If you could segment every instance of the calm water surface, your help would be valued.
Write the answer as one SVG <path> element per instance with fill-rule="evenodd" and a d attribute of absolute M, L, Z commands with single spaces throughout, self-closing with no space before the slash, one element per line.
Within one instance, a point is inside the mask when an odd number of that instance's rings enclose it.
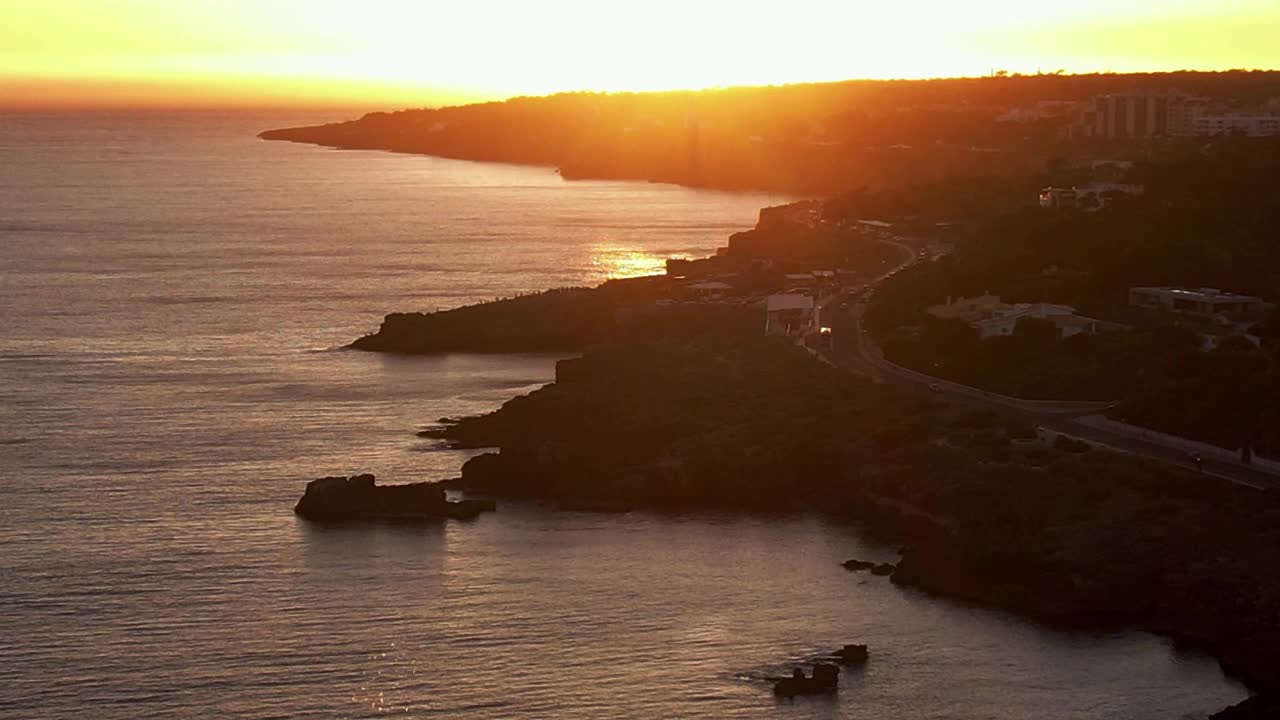
<path fill-rule="evenodd" d="M 430 310 L 525 291 L 654 271 L 668 255 L 704 255 L 776 198 L 614 182 L 564 183 L 552 171 L 385 154 L 340 152 L 254 140 L 260 129 L 332 117 L 143 115 L 0 116 L 0 461 L 6 480 L 0 511 L 0 718 L 49 718 L 685 717 L 894 718 L 1199 718 L 1246 695 L 1207 658 L 1177 653 L 1162 639 L 1138 633 L 1064 634 L 995 613 L 933 600 L 839 568 L 847 557 L 893 558 L 849 531 L 811 518 L 560 514 L 536 505 L 510 505 L 473 523 L 322 528 L 296 521 L 290 510 L 307 478 L 365 470 L 398 481 L 452 477 L 467 456 L 416 438 L 413 430 L 439 416 L 481 412 L 549 380 L 556 357 L 447 355 L 409 359 L 336 351 L 392 310 Z M 864 673 L 846 677 L 838 698 L 779 703 L 762 678 L 814 653 L 852 641 L 871 643 L 874 657 Z"/>

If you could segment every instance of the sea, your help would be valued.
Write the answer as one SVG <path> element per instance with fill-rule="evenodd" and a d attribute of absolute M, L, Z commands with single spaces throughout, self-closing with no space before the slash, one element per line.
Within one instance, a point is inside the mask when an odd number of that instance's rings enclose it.
<path fill-rule="evenodd" d="M 291 510 L 308 479 L 370 471 L 387 483 L 453 478 L 469 455 L 415 434 L 441 417 L 481 413 L 551 380 L 557 356 L 448 354 L 403 358 L 342 349 L 393 311 L 428 311 L 548 288 L 660 272 L 667 257 L 706 255 L 782 197 L 630 182 L 563 181 L 553 170 L 259 141 L 263 129 L 345 119 L 350 113 L 141 113 L 0 114 L 0 718 L 743 718 L 1134 719 L 1201 718 L 1248 695 L 1209 658 L 1132 628 L 1086 634 L 1041 626 L 1000 612 L 934 598 L 840 567 L 849 558 L 893 560 L 896 552 L 819 517 L 562 513 L 536 503 L 509 503 L 474 521 L 324 527 L 301 522 Z M 846 673 L 835 697 L 775 700 L 768 679 L 816 655 L 856 641 L 872 648 L 866 669 Z"/>

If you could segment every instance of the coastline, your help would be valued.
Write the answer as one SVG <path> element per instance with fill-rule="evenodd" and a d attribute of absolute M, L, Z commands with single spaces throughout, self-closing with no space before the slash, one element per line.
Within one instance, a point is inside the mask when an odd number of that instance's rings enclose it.
<path fill-rule="evenodd" d="M 1027 449 L 1016 441 L 1027 431 L 1013 414 L 966 410 L 916 392 L 877 385 L 820 362 L 786 341 L 759 336 L 760 319 L 749 307 L 736 307 L 739 324 L 706 312 L 716 304 L 669 302 L 680 285 L 665 277 L 583 288 L 428 315 L 388 317 L 379 333 L 356 342 L 356 348 L 389 352 L 435 352 L 455 344 L 489 346 L 511 325 L 532 332 L 516 349 L 553 338 L 583 356 L 557 363 L 555 382 L 483 416 L 464 419 L 427 433 L 463 448 L 499 448 L 471 459 L 449 487 L 484 496 L 538 498 L 569 508 L 674 510 L 707 509 L 765 512 L 815 510 L 901 543 L 904 554 L 890 580 L 943 597 L 1001 609 L 1051 624 L 1085 628 L 1134 626 L 1202 648 L 1217 658 L 1224 670 L 1260 693 L 1252 704 L 1266 704 L 1280 685 L 1278 638 L 1269 628 L 1266 589 L 1250 586 L 1267 560 L 1249 533 L 1264 532 L 1279 511 L 1273 496 L 1165 466 L 1095 450 L 1083 455 L 1053 447 Z M 1204 590 L 1230 582 L 1241 601 L 1257 603 L 1248 611 L 1219 605 L 1225 600 Z M 469 316 L 463 335 L 441 332 L 446 319 Z M 1181 527 L 1207 528 L 1203 540 L 1182 538 Z M 647 323 L 623 322 L 636 315 L 636 306 L 650 307 Z M 524 319 L 493 323 L 476 320 L 486 314 Z M 582 321 L 564 323 L 566 309 L 575 305 Z M 565 334 L 564 325 L 589 331 Z M 498 330 L 474 335 L 476 326 Z"/>
<path fill-rule="evenodd" d="M 891 465 L 862 465 L 856 474 L 866 486 L 851 488 L 835 457 L 813 458 L 801 468 L 787 467 L 822 449 L 804 441 L 804 436 L 839 418 L 808 419 L 780 446 L 766 438 L 792 411 L 789 403 L 744 427 L 730 409 L 746 402 L 742 396 L 721 397 L 724 406 L 712 414 L 736 441 L 756 429 L 758 445 L 735 458 L 732 448 L 707 437 L 680 436 L 657 455 L 643 453 L 630 441 L 638 426 L 628 424 L 606 433 L 591 430 L 604 422 L 601 408 L 619 403 L 605 388 L 618 385 L 638 388 L 624 411 L 650 416 L 688 404 L 724 367 L 711 362 L 686 386 L 674 379 L 702 354 L 717 353 L 722 360 L 736 350 L 729 344 L 632 348 L 560 363 L 555 384 L 515 399 L 494 414 L 461 421 L 437 434 L 464 447 L 501 447 L 470 460 L 450 487 L 483 496 L 537 498 L 568 506 L 675 511 L 706 509 L 764 512 L 816 511 L 903 545 L 903 555 L 890 581 L 952 600 L 996 608 L 1055 626 L 1089 629 L 1135 626 L 1200 648 L 1217 657 L 1225 672 L 1264 694 L 1276 689 L 1273 643 L 1252 632 L 1248 617 L 1224 619 L 1220 609 L 1204 603 L 1195 585 L 1218 578 L 1185 576 L 1162 563 L 1158 544 L 1173 528 L 1133 532 L 1154 492 L 1189 496 L 1179 515 L 1201 502 L 1231 507 L 1245 517 L 1256 493 L 1224 484 L 1203 489 L 1203 478 L 1093 452 L 1090 459 L 1057 452 L 1043 465 L 991 466 L 989 442 L 964 430 L 947 438 L 950 443 L 973 442 L 971 447 L 930 450 L 923 444 L 890 449 Z M 1097 507 L 1110 505 L 1100 488 L 1123 483 L 1135 515 L 1095 528 L 1084 515 L 1064 524 L 1052 505 L 1063 496 L 1093 496 Z M 758 384 L 773 374 L 811 370 L 813 386 L 827 391 L 840 375 L 791 347 L 756 347 L 737 349 L 754 356 L 775 355 L 746 379 Z M 921 475 L 936 467 L 946 472 L 982 463 L 1003 477 L 994 486 L 967 488 Z M 1057 489 L 1057 497 L 1041 498 L 1032 485 L 1060 472 L 1084 487 Z M 1081 537 L 1084 547 L 1056 544 L 1058 532 L 1095 533 L 1098 537 Z M 882 409 L 913 402 L 891 391 L 879 399 Z M 857 384 L 843 400 L 880 392 L 876 386 Z M 667 403 L 648 403 L 660 387 L 672 396 Z M 1006 507 L 994 511 L 991 505 L 1004 494 Z M 965 421 L 963 413 L 938 422 Z M 977 481 L 983 469 L 965 474 Z M 578 429 L 555 428 L 562 421 Z"/>
<path fill-rule="evenodd" d="M 765 183 L 740 184 L 705 181 L 689 175 L 666 175 L 650 172 L 612 172 L 567 166 L 551 158 L 530 158 L 517 155 L 487 155 L 481 152 L 466 152 L 439 145 L 430 149 L 418 149 L 387 143 L 358 141 L 352 136 L 333 135 L 333 128 L 347 123 L 336 123 L 328 125 L 273 129 L 259 133 L 259 139 L 270 142 L 288 142 L 345 151 L 367 151 L 432 157 L 469 162 L 503 164 L 548 169 L 567 181 L 617 181 L 665 184 L 698 190 L 747 193 L 758 192 L 778 192 L 797 197 L 824 195 L 824 190 L 803 190 L 787 187 L 775 187 Z"/>

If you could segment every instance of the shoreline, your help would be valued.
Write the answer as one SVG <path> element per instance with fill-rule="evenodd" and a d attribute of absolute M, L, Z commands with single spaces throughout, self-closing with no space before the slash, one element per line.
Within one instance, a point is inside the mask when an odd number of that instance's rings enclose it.
<path fill-rule="evenodd" d="M 1215 657 L 1228 675 L 1258 692 L 1276 688 L 1266 663 L 1230 647 L 1222 639 L 1177 619 L 1164 610 L 1117 602 L 1107 591 L 1090 600 L 1088 594 L 1077 599 L 1059 602 L 1054 593 L 1040 587 L 1043 581 L 1053 585 L 1053 571 L 1030 583 L 995 564 L 951 554 L 945 549 L 955 540 L 929 512 L 895 507 L 892 496 L 867 496 L 860 502 L 838 493 L 812 498 L 817 503 L 799 503 L 783 507 L 771 503 L 736 502 L 721 496 L 705 498 L 703 503 L 673 503 L 650 499 L 621 500 L 625 509 L 665 512 L 744 512 L 767 515 L 815 511 L 834 521 L 849 523 L 863 533 L 908 545 L 892 581 L 933 596 L 1005 612 L 1055 628 L 1081 630 L 1138 628 Z M 584 499 L 597 502 L 617 502 L 628 495 L 576 494 L 553 479 L 572 465 L 543 463 L 536 458 L 551 450 L 545 445 L 540 449 L 499 441 L 500 454 L 487 453 L 467 463 L 461 479 L 449 482 L 449 487 L 487 495 L 545 500 L 564 504 Z M 513 454 L 505 471 L 494 466 L 506 455 Z M 495 445 L 491 440 L 464 443 L 471 448 Z M 443 430 L 439 437 L 458 437 L 458 433 Z M 573 450 L 561 442 L 559 451 L 572 454 Z M 529 395 L 512 402 L 529 404 Z M 959 576 L 952 570 L 958 566 L 967 570 Z M 815 363 L 805 355 L 797 362 Z M 456 427 L 476 422 L 463 419 Z M 831 506 L 841 501 L 847 504 L 842 508 Z"/>
<path fill-rule="evenodd" d="M 326 126 L 265 130 L 256 136 L 264 142 L 284 142 L 344 152 L 380 152 L 398 155 L 428 157 L 469 163 L 507 165 L 518 167 L 544 169 L 560 177 L 566 182 L 625 182 L 664 185 L 699 191 L 738 194 L 776 194 L 785 196 L 787 202 L 823 198 L 826 193 L 821 191 L 807 192 L 760 185 L 728 185 L 713 183 L 698 183 L 686 179 L 653 177 L 647 174 L 605 173 L 583 173 L 565 172 L 563 167 L 552 161 L 524 161 L 516 159 L 488 158 L 442 150 L 428 151 L 358 144 L 332 143 L 306 138 L 305 132 Z"/>
<path fill-rule="evenodd" d="M 386 352 L 437 352 L 458 342 L 513 343 L 521 350 L 551 337 L 582 355 L 557 363 L 555 382 L 509 401 L 495 412 L 459 421 L 430 434 L 462 448 L 500 448 L 471 458 L 448 487 L 484 495 L 623 509 L 753 511 L 817 510 L 905 546 L 891 582 L 940 597 L 1004 611 L 1049 625 L 1087 629 L 1133 627 L 1203 650 L 1257 695 L 1247 701 L 1265 708 L 1280 687 L 1280 645 L 1269 641 L 1265 588 L 1257 588 L 1266 559 L 1250 552 L 1253 532 L 1264 532 L 1279 509 L 1271 495 L 1142 460 L 1093 449 L 1081 455 L 1057 448 L 1018 445 L 1025 431 L 1011 414 L 958 407 L 917 391 L 876 385 L 822 363 L 790 342 L 759 336 L 760 320 L 747 305 L 733 309 L 739 320 L 730 324 L 704 304 L 670 305 L 622 324 L 634 304 L 653 305 L 676 287 L 671 277 L 659 277 L 574 289 L 426 315 L 389 315 L 380 332 L 356 342 L 358 348 Z M 1210 589 L 1224 585 L 1255 614 L 1231 610 Z M 1204 527 L 1204 538 L 1184 538 L 1181 527 Z M 516 341 L 501 329 L 515 327 L 530 334 Z"/>

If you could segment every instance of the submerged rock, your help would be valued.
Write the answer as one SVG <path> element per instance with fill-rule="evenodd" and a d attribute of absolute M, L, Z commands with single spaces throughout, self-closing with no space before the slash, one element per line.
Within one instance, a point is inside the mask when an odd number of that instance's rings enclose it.
<path fill-rule="evenodd" d="M 437 484 L 424 482 L 398 485 L 377 485 L 373 474 L 361 474 L 348 477 L 324 477 L 308 483 L 304 494 L 295 507 L 295 513 L 310 521 L 344 521 L 370 519 L 473 518 L 483 512 L 496 510 L 496 504 L 491 500 L 466 500 L 451 502 L 446 499 L 444 489 Z"/>

